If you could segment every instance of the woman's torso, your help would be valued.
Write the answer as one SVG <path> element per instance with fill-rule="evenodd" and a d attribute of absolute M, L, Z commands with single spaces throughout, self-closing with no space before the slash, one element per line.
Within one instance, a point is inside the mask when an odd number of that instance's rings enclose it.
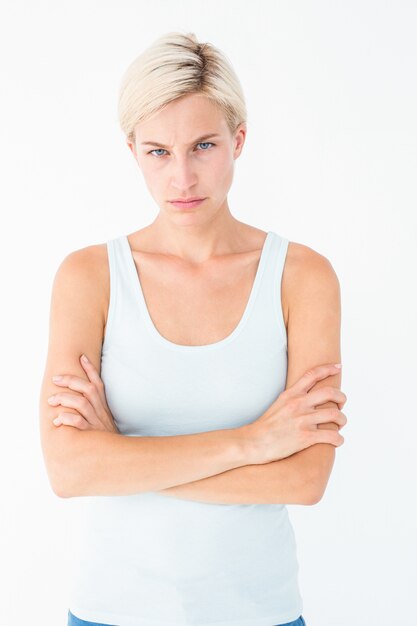
<path fill-rule="evenodd" d="M 289 241 L 270 231 L 264 239 L 261 254 L 249 253 L 244 260 L 245 270 L 235 264 L 235 280 L 229 280 L 229 295 L 226 299 L 226 277 L 217 293 L 215 289 L 219 268 L 211 268 L 192 294 L 191 287 L 198 283 L 190 272 L 190 289 L 181 294 L 183 282 L 170 292 L 170 276 L 165 267 L 163 281 L 148 280 L 142 253 L 139 273 L 128 238 L 123 235 L 107 242 L 110 273 L 109 309 L 101 362 L 101 374 L 110 408 L 121 433 L 128 436 L 176 435 L 243 426 L 260 416 L 285 387 L 287 364 L 286 330 L 280 295 L 281 280 Z M 84 511 L 81 542 L 75 564 L 69 609 L 81 619 L 125 626 L 164 626 L 168 624 L 232 626 L 269 626 L 297 619 L 303 609 L 297 581 L 298 567 L 294 533 L 284 504 L 219 504 L 180 499 L 152 492 L 128 496 L 83 498 Z M 203 285 L 210 275 L 212 288 L 207 290 L 205 308 Z M 209 300 L 216 292 L 215 307 Z"/>

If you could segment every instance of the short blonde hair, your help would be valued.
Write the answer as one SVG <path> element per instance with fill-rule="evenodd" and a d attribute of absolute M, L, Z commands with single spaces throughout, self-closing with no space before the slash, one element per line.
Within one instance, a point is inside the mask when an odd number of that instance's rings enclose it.
<path fill-rule="evenodd" d="M 159 38 L 129 65 L 122 79 L 119 92 L 118 115 L 121 128 L 126 137 L 134 143 L 135 139 L 134 130 L 136 124 L 150 117 L 169 103 L 187 94 L 198 93 L 205 95 L 209 100 L 221 108 L 224 114 L 229 128 L 232 134 L 239 125 L 248 119 L 243 91 L 238 78 L 230 62 L 222 52 L 210 43 L 199 43 L 194 33 L 169 32 Z"/>

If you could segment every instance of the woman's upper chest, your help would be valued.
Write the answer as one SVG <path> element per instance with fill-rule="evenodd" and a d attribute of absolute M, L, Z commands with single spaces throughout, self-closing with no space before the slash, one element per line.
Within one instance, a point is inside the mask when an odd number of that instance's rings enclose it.
<path fill-rule="evenodd" d="M 178 259 L 171 259 L 161 255 L 150 254 L 134 251 L 133 256 L 138 276 L 148 311 L 154 325 L 160 334 L 171 342 L 183 345 L 203 345 L 220 341 L 233 332 L 243 315 L 254 283 L 259 262 L 259 253 L 239 255 L 229 255 L 225 258 L 211 260 L 202 266 L 196 266 Z"/>
<path fill-rule="evenodd" d="M 198 346 L 219 342 L 231 334 L 238 325 L 246 310 L 257 276 L 263 250 L 227 255 L 211 259 L 203 264 L 195 265 L 172 256 L 131 250 L 131 258 L 134 269 L 134 280 L 142 293 L 147 312 L 157 332 L 170 342 L 183 345 Z M 288 281 L 283 278 L 281 288 L 281 304 L 286 327 L 288 322 L 287 285 Z M 106 320 L 110 293 L 110 284 L 108 279 L 104 316 Z"/>

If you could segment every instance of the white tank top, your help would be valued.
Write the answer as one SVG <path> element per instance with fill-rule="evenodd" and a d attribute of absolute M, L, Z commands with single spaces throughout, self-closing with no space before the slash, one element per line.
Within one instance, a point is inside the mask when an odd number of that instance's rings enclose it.
<path fill-rule="evenodd" d="M 298 566 L 294 533 L 285 504 L 237 504 L 206 503 L 148 492 L 125 496 L 102 496 L 82 497 L 84 510 L 68 608 L 83 620 L 123 626 L 272 626 L 296 620 L 304 609 L 298 586 Z M 129 436 L 169 436 L 238 427 L 252 422 L 263 413 L 285 388 L 287 369 L 287 339 L 281 304 L 281 278 L 289 241 L 270 230 L 265 240 L 249 299 L 242 317 L 233 332 L 219 342 L 196 346 L 178 345 L 164 338 L 155 327 L 148 311 L 128 239 L 125 235 L 107 241 L 110 276 L 110 296 L 107 328 L 102 348 L 101 373 L 109 406 L 121 434 Z"/>

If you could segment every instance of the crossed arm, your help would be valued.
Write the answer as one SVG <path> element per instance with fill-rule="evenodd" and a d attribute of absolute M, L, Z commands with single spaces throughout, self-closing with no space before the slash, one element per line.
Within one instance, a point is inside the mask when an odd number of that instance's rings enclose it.
<path fill-rule="evenodd" d="M 89 302 L 92 281 L 102 264 L 95 266 L 90 255 L 82 253 L 71 259 L 78 266 L 57 280 L 52 305 L 50 346 L 41 397 L 41 428 L 42 442 L 51 478 L 59 493 L 67 492 L 61 487 L 62 467 L 67 467 L 60 457 L 68 454 L 66 444 L 71 442 L 72 450 L 80 461 L 73 467 L 74 453 L 68 462 L 81 476 L 72 495 L 87 495 L 90 490 L 83 472 L 103 474 L 102 459 L 89 454 L 84 458 L 85 448 L 90 439 L 97 440 L 92 434 L 85 440 L 79 431 L 72 436 L 76 429 L 63 425 L 64 434 L 51 431 L 50 410 L 46 408 L 46 399 L 51 375 L 68 369 L 73 370 L 72 355 L 90 345 L 101 346 L 101 329 L 97 323 L 95 307 L 83 307 L 83 319 L 80 322 L 78 305 L 73 315 L 68 314 L 75 301 L 72 291 L 76 292 L 78 300 Z M 304 246 L 295 243 L 294 255 L 287 259 L 283 280 L 287 292 L 288 310 L 287 314 L 288 364 L 286 387 L 290 387 L 310 368 L 319 364 L 340 361 L 340 298 L 338 281 L 331 265 L 325 258 Z M 322 497 L 330 475 L 335 456 L 334 445 L 321 443 L 309 447 L 281 460 L 261 465 L 242 465 L 207 477 L 206 470 L 211 461 L 193 475 L 206 477 L 161 489 L 159 493 L 168 496 L 207 502 L 224 503 L 281 503 L 314 504 Z M 131 488 L 131 484 L 148 484 L 148 490 L 155 491 L 154 485 L 158 483 L 152 475 L 129 479 L 121 486 L 117 481 L 117 455 L 131 449 L 131 439 L 127 448 L 123 441 L 118 444 L 114 467 L 115 475 L 106 473 L 94 488 L 104 493 L 109 489 L 119 493 Z M 340 373 L 318 382 L 313 388 L 330 384 L 340 388 Z M 129 457 L 136 468 L 143 472 L 147 461 L 133 456 Z M 317 428 L 338 429 L 337 423 L 319 424 Z M 337 406 L 334 402 L 326 402 L 321 408 Z M 291 285 L 296 286 L 296 292 L 289 295 Z M 56 362 L 64 366 L 57 371 Z M 65 358 L 68 358 L 69 368 L 65 367 Z M 99 350 L 95 360 L 99 363 Z M 151 445 L 147 453 L 153 454 Z M 228 462 L 223 467 L 234 465 Z M 96 443 L 103 441 L 100 436 Z"/>
<path fill-rule="evenodd" d="M 314 505 L 321 499 L 324 492 L 333 466 L 335 455 L 335 446 L 325 443 L 320 443 L 309 447 L 290 456 L 280 460 L 260 465 L 248 465 L 232 469 L 210 477 L 164 489 L 158 492 L 164 495 L 186 499 L 213 503 L 236 504 L 272 503 Z M 334 422 L 317 426 L 338 429 Z M 332 405 L 337 407 L 336 403 L 330 402 L 322 405 L 322 409 Z"/>

